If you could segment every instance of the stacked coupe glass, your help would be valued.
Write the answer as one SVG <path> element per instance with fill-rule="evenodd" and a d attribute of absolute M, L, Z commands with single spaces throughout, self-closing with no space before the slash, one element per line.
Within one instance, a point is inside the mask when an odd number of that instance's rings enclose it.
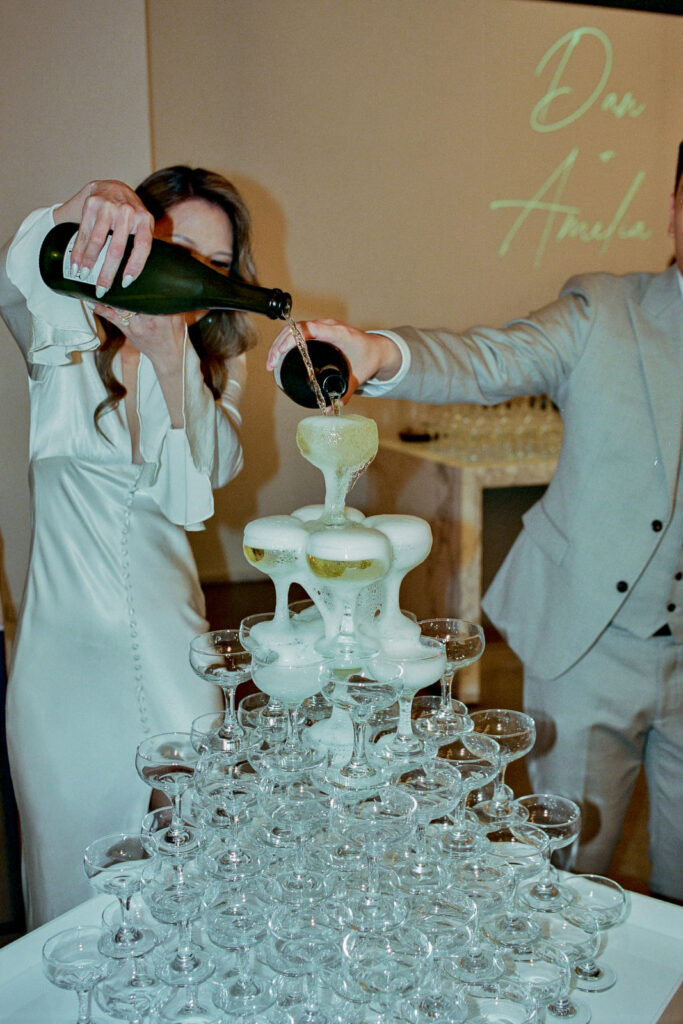
<path fill-rule="evenodd" d="M 344 504 L 349 488 L 377 453 L 377 424 L 364 416 L 320 415 L 303 418 L 297 430 L 297 447 L 325 476 L 325 503 L 251 521 L 243 533 L 247 561 L 273 579 L 275 609 L 194 639 L 188 657 L 197 677 L 222 688 L 225 713 L 201 715 L 182 732 L 146 737 L 137 748 L 136 768 L 151 790 L 168 798 L 142 820 L 138 834 L 97 837 L 84 853 L 84 869 L 94 888 L 113 896 L 98 928 L 72 928 L 49 939 L 43 951 L 45 972 L 54 983 L 79 994 L 78 1024 L 90 1024 L 93 995 L 97 1014 L 140 1024 L 458 1024 L 590 1021 L 589 997 L 575 997 L 575 989 L 601 990 L 615 983 L 614 971 L 599 958 L 603 931 L 626 918 L 628 897 L 616 883 L 598 875 L 559 876 L 551 862 L 552 851 L 574 844 L 581 827 L 576 803 L 553 793 L 516 797 L 505 781 L 506 765 L 532 750 L 536 733 L 531 717 L 506 708 L 472 711 L 451 695 L 454 674 L 482 656 L 485 640 L 480 626 L 453 617 L 418 621 L 398 604 L 401 579 L 430 554 L 429 524 L 413 515 L 365 516 Z M 259 690 L 236 706 L 236 687 L 250 678 Z M 291 583 L 303 585 L 311 600 L 288 604 Z"/>

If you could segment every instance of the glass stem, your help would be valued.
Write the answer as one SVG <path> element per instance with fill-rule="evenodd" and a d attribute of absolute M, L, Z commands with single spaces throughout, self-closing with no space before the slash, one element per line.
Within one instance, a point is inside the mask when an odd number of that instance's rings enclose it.
<path fill-rule="evenodd" d="M 235 701 L 236 687 L 223 687 L 224 703 L 224 727 L 231 729 L 236 725 L 236 714 Z"/>
<path fill-rule="evenodd" d="M 399 706 L 399 717 L 397 726 L 396 739 L 403 740 L 411 738 L 413 734 L 411 714 L 413 695 L 402 692 L 399 696 L 398 700 Z"/>
<path fill-rule="evenodd" d="M 448 709 L 450 705 L 452 686 L 454 676 L 454 672 L 448 672 L 441 676 L 441 706 L 443 710 Z"/>
<path fill-rule="evenodd" d="M 353 735 L 353 749 L 350 759 L 346 768 L 352 773 L 364 769 L 367 763 L 366 744 L 366 723 L 352 719 Z"/>
<path fill-rule="evenodd" d="M 76 1024 L 92 1024 L 91 1019 L 92 989 L 77 991 L 78 1005 L 78 1018 Z"/>

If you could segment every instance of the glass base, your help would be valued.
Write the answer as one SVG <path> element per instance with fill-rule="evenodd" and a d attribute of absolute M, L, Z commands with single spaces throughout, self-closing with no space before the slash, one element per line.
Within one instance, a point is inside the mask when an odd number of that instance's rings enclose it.
<path fill-rule="evenodd" d="M 488 830 L 494 831 L 502 826 L 509 826 L 515 824 L 520 824 L 528 820 L 528 811 L 522 805 L 516 805 L 511 802 L 498 802 L 491 800 L 476 804 L 472 809 L 483 827 Z"/>
<path fill-rule="evenodd" d="M 162 829 L 150 834 L 155 852 L 162 856 L 179 857 L 179 858 L 193 856 L 198 852 L 204 842 L 204 836 L 200 830 L 183 823 L 176 833 L 170 829 Z"/>
<path fill-rule="evenodd" d="M 567 1024 L 590 1024 L 592 1017 L 592 1012 L 589 1006 L 583 1002 L 573 999 L 560 1000 L 545 1006 L 545 1024 L 558 1024 L 563 1021 Z"/>
<path fill-rule="evenodd" d="M 582 991 L 605 991 L 614 986 L 616 982 L 616 972 L 610 966 L 593 961 L 591 965 L 575 965 L 573 975 L 576 988 Z"/>
<path fill-rule="evenodd" d="M 541 933 L 540 925 L 531 918 L 520 914 L 504 914 L 485 921 L 484 929 L 489 938 L 500 946 L 504 947 L 505 951 L 514 955 L 527 953 Z"/>
<path fill-rule="evenodd" d="M 111 1016 L 130 1021 L 142 1020 L 159 1007 L 168 996 L 168 988 L 155 977 L 153 972 L 143 966 L 137 957 L 128 961 L 119 963 L 110 976 L 96 986 L 94 992 L 95 1000 L 100 1008 Z"/>
<path fill-rule="evenodd" d="M 116 960 L 124 960 L 133 957 L 140 957 L 152 951 L 158 944 L 157 936 L 151 928 L 139 928 L 135 927 L 133 936 L 130 941 L 117 940 L 117 933 L 104 933 L 98 944 L 98 948 L 104 955 Z"/>
<path fill-rule="evenodd" d="M 196 948 L 189 956 L 184 957 L 177 954 L 169 961 L 158 966 L 157 975 L 160 980 L 171 987 L 184 987 L 192 985 L 198 985 L 205 981 L 215 972 L 215 962 L 205 951 Z"/>
<path fill-rule="evenodd" d="M 431 859 L 421 861 L 410 855 L 400 863 L 394 863 L 393 867 L 398 877 L 398 888 L 403 892 L 416 896 L 434 897 L 450 888 L 453 883 L 447 870 L 443 870 L 440 865 Z"/>
<path fill-rule="evenodd" d="M 542 887 L 537 883 L 519 892 L 519 901 L 533 910 L 544 912 L 557 912 L 572 903 L 572 895 L 555 884 Z"/>
<path fill-rule="evenodd" d="M 505 968 L 504 963 L 499 951 L 491 944 L 483 942 L 474 950 L 465 950 L 457 956 L 447 958 L 443 964 L 444 973 L 450 978 L 464 984 L 470 984 L 485 983 L 497 980 L 504 974 Z"/>
<path fill-rule="evenodd" d="M 312 747 L 303 747 L 299 748 L 282 745 L 277 745 L 259 753 L 257 770 L 261 773 L 288 774 L 304 773 L 320 767 L 326 763 L 328 759 L 327 751 Z"/>

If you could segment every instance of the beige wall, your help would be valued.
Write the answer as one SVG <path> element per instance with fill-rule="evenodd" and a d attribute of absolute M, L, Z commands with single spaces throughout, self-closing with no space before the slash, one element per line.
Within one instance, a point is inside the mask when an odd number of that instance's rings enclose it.
<path fill-rule="evenodd" d="M 498 322 L 552 299 L 568 275 L 581 270 L 660 269 L 671 254 L 666 218 L 681 122 L 683 19 L 660 15 L 522 0 L 218 0 L 149 0 L 151 89 L 156 164 L 184 159 L 216 166 L 239 182 L 255 215 L 257 258 L 263 282 L 292 290 L 295 316 L 332 315 L 362 325 Z M 262 363 L 277 327 L 262 320 L 260 348 L 251 354 L 245 418 L 246 471 L 218 497 L 218 515 L 195 544 L 204 578 L 254 574 L 240 553 L 241 528 L 247 519 L 321 499 L 322 478 L 301 459 L 294 446 L 294 430 L 302 412 L 277 392 Z M 498 252 L 521 209 L 489 207 L 492 201 L 534 198 L 574 208 L 577 220 L 609 226 L 624 207 L 618 230 L 650 237 L 613 237 L 607 243 L 556 238 L 565 214 L 530 213 L 503 256 Z M 531 113 L 551 87 L 562 61 L 567 65 L 555 87 L 565 90 L 548 108 L 545 123 L 531 123 Z M 566 33 L 586 27 L 570 57 L 565 43 L 536 76 L 538 63 Z M 356 399 L 353 407 L 386 418 L 399 404 Z M 363 504 L 362 482 L 350 499 Z M 567 120 L 566 125 L 547 132 L 549 123 Z"/>
<path fill-rule="evenodd" d="M 214 166 L 237 180 L 253 209 L 261 280 L 293 291 L 296 316 L 333 315 L 367 327 L 410 322 L 465 326 L 474 321 L 497 322 L 549 300 L 573 271 L 659 269 L 670 256 L 666 209 L 681 126 L 683 19 L 673 17 L 529 0 L 152 0 L 60 0 L 2 0 L 0 42 L 3 93 L 0 227 L 6 238 L 29 208 L 64 198 L 92 176 L 117 176 L 136 183 L 151 167 L 181 161 Z M 253 576 L 241 553 L 241 527 L 250 518 L 322 499 L 322 477 L 298 456 L 293 436 L 301 411 L 277 392 L 262 365 L 276 326 L 259 320 L 260 347 L 251 354 L 245 415 L 246 471 L 218 496 L 216 516 L 205 533 L 194 538 L 203 578 Z M 27 422 L 25 369 L 4 328 L 0 337 L 0 435 L 3 439 L 0 522 L 10 606 L 19 601 L 28 550 Z M 575 207 L 586 224 L 609 224 L 640 175 L 645 175 L 619 223 L 622 229 L 645 222 L 650 239 L 613 237 L 608 245 L 556 237 L 562 217 L 531 213 L 503 257 L 498 251 L 520 209 L 490 209 L 491 200 L 541 199 Z M 550 56 L 545 72 L 533 74 L 540 60 L 566 32 L 587 26 L 559 84 L 572 90 L 549 107 L 552 118 L 569 117 L 569 124 L 550 133 L 530 126 L 530 113 L 549 88 L 562 55 Z M 355 400 L 354 408 L 388 420 L 400 404 Z M 577 157 L 564 182 L 543 186 L 572 152 Z M 634 97 L 634 106 L 603 111 L 608 94 Z M 595 92 L 596 96 L 579 119 L 570 117 Z M 351 498 L 363 504 L 362 481 Z M 534 260 L 547 228 L 545 253 Z"/>
<path fill-rule="evenodd" d="M 151 168 L 145 13 L 144 0 L 61 0 L 56 4 L 37 0 L 2 0 L 0 7 L 0 64 L 1 72 L 0 135 L 3 153 L 0 162 L 0 239 L 7 239 L 30 209 L 62 201 L 93 177 L 118 177 L 137 183 Z M 10 627 L 21 596 L 28 555 L 29 539 L 27 472 L 28 436 L 27 382 L 24 363 L 4 325 L 0 320 L 0 541 L 4 548 L 4 568 L 0 557 L 0 578 L 5 616 Z"/>

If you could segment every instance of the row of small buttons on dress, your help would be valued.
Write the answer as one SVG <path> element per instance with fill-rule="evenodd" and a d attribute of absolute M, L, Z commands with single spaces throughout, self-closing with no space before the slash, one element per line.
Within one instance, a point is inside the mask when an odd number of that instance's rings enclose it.
<path fill-rule="evenodd" d="M 143 675 L 135 605 L 130 568 L 130 556 L 128 546 L 131 512 L 134 497 L 143 467 L 129 490 L 124 510 L 121 534 L 121 560 L 122 576 L 126 593 L 126 599 L 133 663 L 136 700 L 143 734 L 148 735 L 151 731 L 149 721 Z"/>

